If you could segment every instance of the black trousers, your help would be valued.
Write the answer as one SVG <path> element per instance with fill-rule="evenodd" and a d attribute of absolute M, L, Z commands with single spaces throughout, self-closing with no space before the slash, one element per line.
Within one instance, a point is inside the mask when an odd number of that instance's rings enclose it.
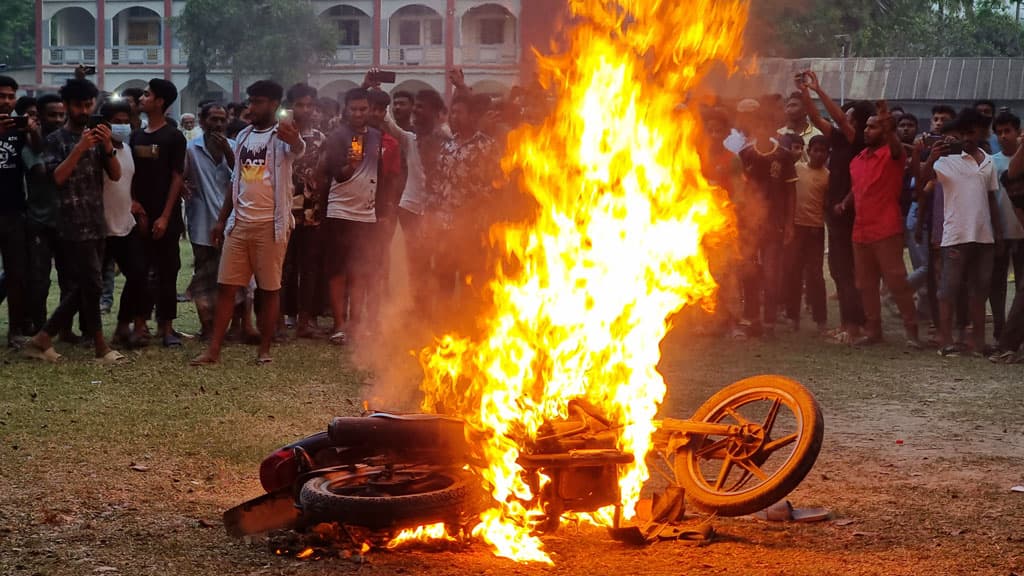
<path fill-rule="evenodd" d="M 147 296 L 144 315 L 148 317 L 150 312 L 155 307 L 157 322 L 166 322 L 174 320 L 177 316 L 177 277 L 181 266 L 179 245 L 180 231 L 168 230 L 166 234 L 159 240 L 149 237 L 144 240 L 144 250 L 146 261 L 147 273 L 152 272 L 155 276 L 155 285 L 151 290 L 147 290 Z"/>
<path fill-rule="evenodd" d="M 990 291 L 989 300 L 993 316 L 994 339 L 999 340 L 1006 320 L 1006 302 L 1009 267 L 1012 261 L 1015 274 L 1018 292 L 1024 285 L 1024 243 L 1014 240 L 1004 241 L 1001 247 L 996 248 L 993 264 L 993 273 Z"/>
<path fill-rule="evenodd" d="M 10 213 L 0 213 L 0 257 L 3 261 L 8 311 L 9 330 L 8 338 L 25 334 L 26 324 L 26 300 L 27 254 L 25 232 L 25 215 L 19 211 Z"/>
<path fill-rule="evenodd" d="M 298 226 L 292 231 L 284 264 L 281 297 L 281 308 L 283 314 L 291 316 L 301 313 L 316 317 L 323 311 L 327 278 L 324 273 L 325 237 L 322 226 Z"/>
<path fill-rule="evenodd" d="M 859 291 L 856 286 L 855 264 L 854 263 L 852 233 L 853 227 L 852 218 L 834 218 L 828 222 L 828 261 L 830 274 L 834 281 L 839 299 L 840 323 L 844 325 L 863 326 L 865 322 L 865 316 Z"/>
<path fill-rule="evenodd" d="M 800 319 L 802 297 L 805 291 L 807 303 L 811 308 L 814 323 L 822 324 L 827 321 L 826 292 L 823 271 L 825 236 L 825 229 L 796 225 L 791 243 L 785 247 L 786 257 L 786 274 L 784 282 L 784 294 L 787 314 L 790 319 L 796 320 Z"/>
<path fill-rule="evenodd" d="M 125 278 L 125 284 L 120 297 L 117 316 L 118 322 L 129 322 L 137 317 L 144 316 L 149 312 L 145 295 L 147 278 L 146 273 L 146 264 L 143 240 L 135 229 L 129 234 L 123 237 L 111 236 L 107 238 L 105 252 L 105 261 L 116 263 Z"/>
<path fill-rule="evenodd" d="M 79 313 L 83 336 L 90 337 L 101 329 L 100 310 L 100 299 L 102 292 L 102 271 L 105 240 L 62 241 L 61 246 L 67 257 L 70 287 L 69 292 L 62 296 L 60 303 L 43 328 L 48 335 L 56 335 L 63 327 L 70 326 L 75 313 Z"/>
<path fill-rule="evenodd" d="M 998 341 L 1000 349 L 1006 351 L 1017 351 L 1024 342 L 1024 290 L 1021 289 L 1024 283 L 1018 279 L 1017 290 Z"/>
<path fill-rule="evenodd" d="M 38 225 L 30 222 L 27 229 L 29 268 L 26 297 L 27 319 L 32 327 L 31 333 L 41 330 L 47 321 L 47 304 L 51 283 L 51 271 L 55 266 L 61 300 L 65 297 L 72 287 L 67 266 L 67 259 L 64 254 L 55 228 Z M 70 323 L 60 331 L 68 331 L 72 328 Z"/>
<path fill-rule="evenodd" d="M 771 326 L 776 323 L 779 305 L 785 302 L 781 298 L 783 290 L 784 256 L 783 252 L 784 234 L 781 228 L 766 226 L 764 229 L 749 233 L 746 238 L 741 238 L 741 242 L 745 243 L 743 250 L 745 260 L 743 264 L 744 272 L 741 279 L 741 287 L 744 303 L 744 317 L 753 323 L 759 323 L 763 317 L 764 324 Z"/>

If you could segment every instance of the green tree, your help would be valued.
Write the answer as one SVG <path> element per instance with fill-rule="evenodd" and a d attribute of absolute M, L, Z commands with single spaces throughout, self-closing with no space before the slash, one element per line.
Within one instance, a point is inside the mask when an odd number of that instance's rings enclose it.
<path fill-rule="evenodd" d="M 1004 0 L 950 0 L 935 2 L 928 0 L 812 0 L 808 2 L 774 2 L 755 0 L 751 12 L 752 23 L 749 36 L 751 46 L 763 55 L 786 57 L 831 57 L 839 55 L 837 35 L 849 36 L 852 56 L 881 57 L 1024 56 L 1024 30 L 1015 16 L 1015 10 Z"/>
<path fill-rule="evenodd" d="M 213 69 L 230 69 L 234 75 L 266 75 L 285 85 L 306 79 L 308 73 L 327 62 L 335 53 L 337 42 L 336 30 L 318 18 L 311 3 L 305 0 L 188 0 L 183 13 L 172 22 L 188 58 L 189 74 L 188 91 L 200 98 L 207 92 L 207 76 Z"/>
<path fill-rule="evenodd" d="M 30 0 L 5 0 L 3 8 L 3 14 L 0 18 L 0 63 L 16 66 L 31 64 L 34 60 L 34 2 Z"/>

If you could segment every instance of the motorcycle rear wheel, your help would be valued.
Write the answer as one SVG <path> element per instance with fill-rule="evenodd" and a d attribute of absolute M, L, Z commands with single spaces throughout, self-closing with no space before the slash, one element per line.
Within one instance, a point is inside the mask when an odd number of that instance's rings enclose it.
<path fill-rule="evenodd" d="M 804 479 L 814 465 L 822 444 L 824 425 L 820 407 L 812 394 L 798 382 L 782 376 L 762 375 L 741 380 L 719 391 L 697 409 L 691 420 L 742 426 L 743 434 L 737 437 L 693 435 L 687 446 L 678 450 L 674 462 L 675 479 L 685 489 L 688 500 L 695 508 L 723 516 L 740 516 L 754 513 L 784 498 Z"/>
<path fill-rule="evenodd" d="M 351 471 L 333 472 L 311 478 L 300 488 L 299 501 L 304 521 L 308 523 L 335 522 L 377 530 L 408 528 L 441 522 L 456 523 L 464 511 L 470 492 L 471 476 L 463 470 L 419 467 L 390 471 L 380 466 L 363 466 Z"/>

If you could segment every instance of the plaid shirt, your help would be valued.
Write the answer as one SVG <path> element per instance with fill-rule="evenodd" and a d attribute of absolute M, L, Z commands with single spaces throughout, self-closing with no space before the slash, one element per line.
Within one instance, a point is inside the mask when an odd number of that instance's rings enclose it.
<path fill-rule="evenodd" d="M 99 147 L 94 147 L 80 158 L 69 178 L 64 184 L 56 186 L 59 205 L 57 229 L 61 238 L 71 241 L 101 240 L 107 236 L 103 200 L 103 186 L 104 164 L 103 155 Z M 71 153 L 81 138 L 82 134 L 69 131 L 62 127 L 47 136 L 44 158 L 46 169 L 51 178 L 57 168 Z"/>

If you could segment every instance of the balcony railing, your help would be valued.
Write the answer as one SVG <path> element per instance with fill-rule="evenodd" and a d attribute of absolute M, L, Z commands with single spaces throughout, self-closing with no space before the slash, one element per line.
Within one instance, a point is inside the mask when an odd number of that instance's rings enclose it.
<path fill-rule="evenodd" d="M 49 54 L 47 60 L 50 65 L 96 65 L 96 47 L 74 46 L 48 47 Z"/>
<path fill-rule="evenodd" d="M 159 65 L 163 63 L 163 47 L 159 46 L 118 46 L 110 48 L 110 64 L 115 65 Z"/>
<path fill-rule="evenodd" d="M 468 65 L 478 64 L 489 65 L 510 65 L 516 63 L 518 50 L 516 44 L 502 44 L 490 45 L 468 44 L 462 46 L 462 63 Z"/>
<path fill-rule="evenodd" d="M 372 64 L 373 58 L 373 48 L 369 47 L 351 46 L 339 46 L 331 63 L 336 66 L 359 65 L 368 65 Z"/>
<path fill-rule="evenodd" d="M 391 65 L 405 65 L 409 66 L 424 65 L 443 65 L 445 62 L 444 46 L 402 46 L 400 47 L 389 47 L 388 52 L 388 63 Z"/>

